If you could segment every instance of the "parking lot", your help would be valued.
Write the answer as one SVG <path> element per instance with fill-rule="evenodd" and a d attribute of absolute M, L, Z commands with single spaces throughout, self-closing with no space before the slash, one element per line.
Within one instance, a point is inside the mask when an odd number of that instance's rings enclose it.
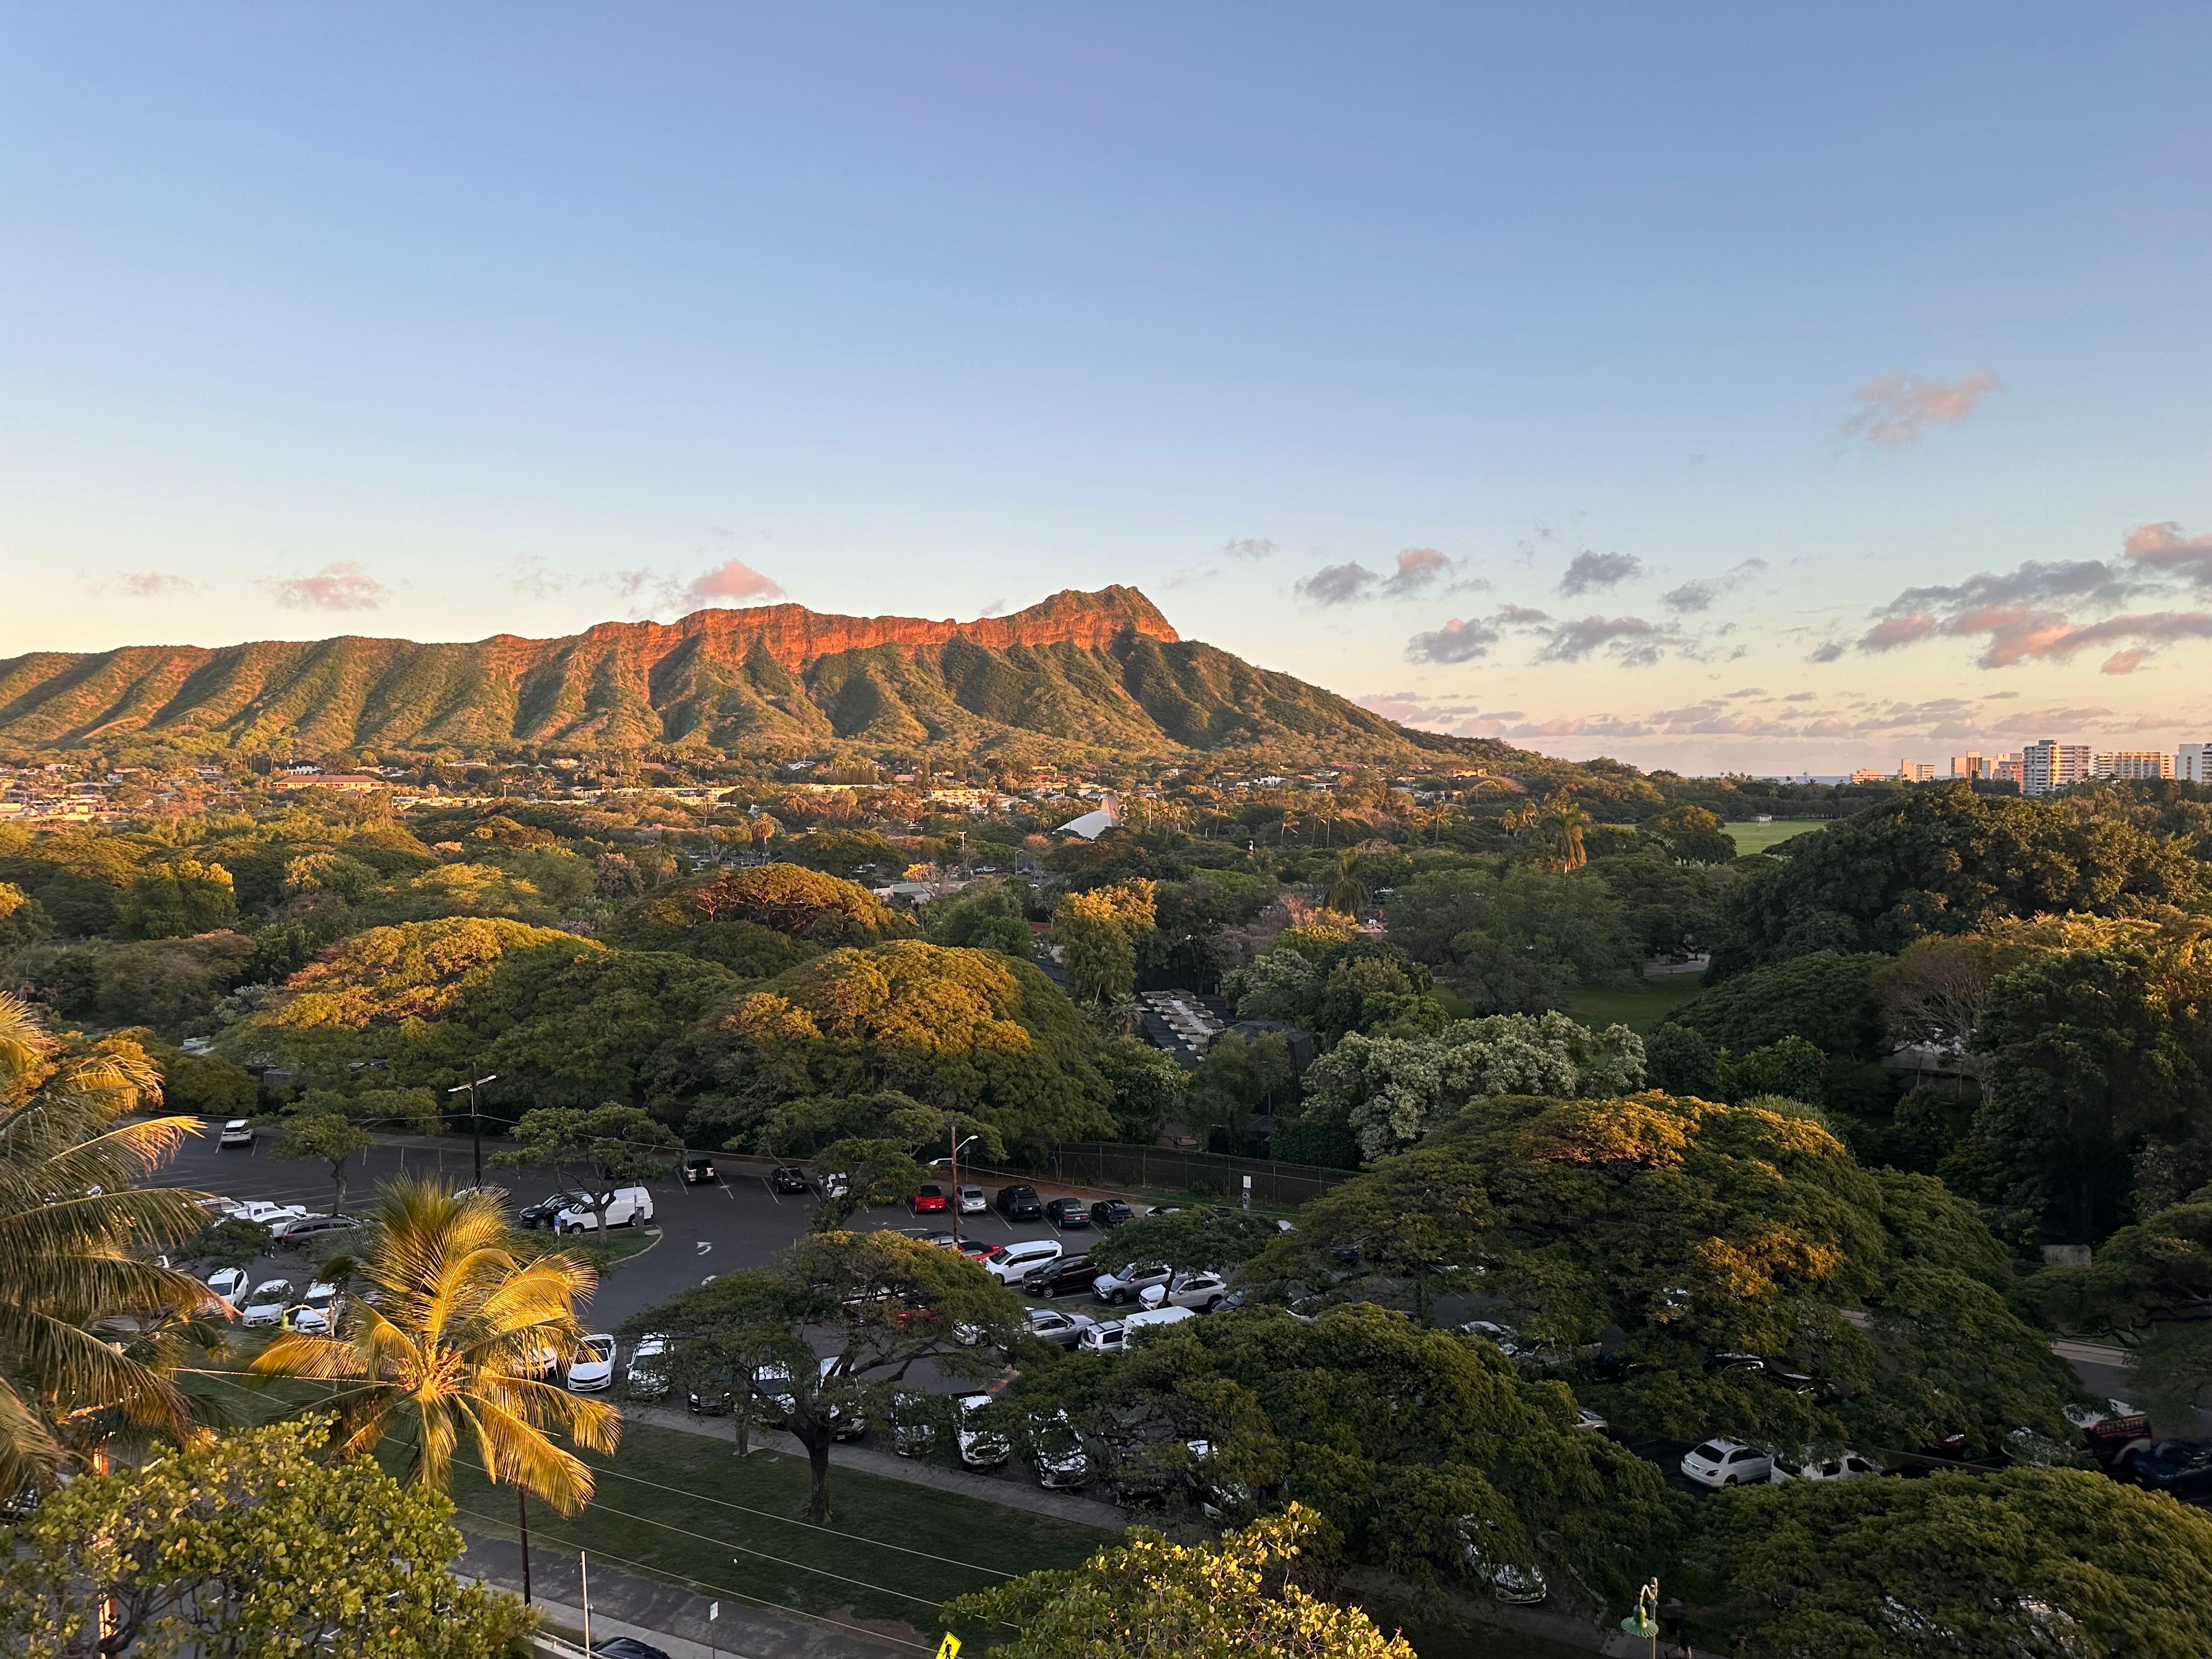
<path fill-rule="evenodd" d="M 774 1193 L 766 1178 L 769 1164 L 757 1160 L 721 1159 L 717 1184 L 690 1188 L 674 1179 L 650 1183 L 660 1240 L 654 1247 L 623 1262 L 605 1277 L 586 1318 L 590 1328 L 612 1330 L 629 1317 L 719 1272 L 764 1265 L 807 1231 L 810 1198 Z M 271 1136 L 264 1132 L 251 1148 L 217 1149 L 212 1134 L 187 1143 L 161 1179 L 240 1200 L 266 1199 L 327 1212 L 334 1198 L 325 1164 L 317 1162 L 277 1162 L 265 1156 Z M 366 1208 L 377 1183 L 404 1175 L 436 1176 L 458 1186 L 473 1181 L 471 1149 L 462 1141 L 380 1144 L 349 1168 L 349 1209 Z M 1019 1239 L 1060 1238 L 1069 1255 L 1082 1254 L 1101 1236 L 1087 1228 L 1059 1234 L 1044 1221 L 1009 1224 L 993 1211 L 959 1218 L 961 1235 L 997 1243 Z M 561 1188 L 562 1182 L 546 1171 L 486 1167 L 486 1182 L 507 1188 L 517 1204 L 531 1203 Z M 902 1206 L 866 1211 L 853 1218 L 854 1227 L 951 1229 L 950 1215 L 913 1217 Z M 256 1279 L 279 1273 L 298 1279 L 299 1258 L 277 1251 L 265 1275 L 258 1266 L 250 1271 Z M 972 1182 L 963 1170 L 962 1182 L 995 1191 L 998 1181 L 981 1176 Z M 1065 1190 L 1040 1183 L 1038 1189 L 1048 1199 Z"/>

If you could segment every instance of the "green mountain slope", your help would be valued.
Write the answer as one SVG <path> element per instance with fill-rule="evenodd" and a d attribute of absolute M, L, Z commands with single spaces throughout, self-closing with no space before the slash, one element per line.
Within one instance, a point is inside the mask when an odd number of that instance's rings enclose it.
<path fill-rule="evenodd" d="M 1510 771 L 1561 765 L 1506 748 L 1407 731 L 1328 691 L 1180 636 L 1142 593 L 1118 586 L 1091 593 L 1066 592 L 1010 617 L 967 622 L 831 617 L 793 605 L 700 611 L 673 623 L 604 623 L 569 638 L 427 644 L 349 636 L 312 642 L 254 642 L 226 647 L 138 647 L 88 654 L 41 653 L 0 662 L 0 741 L 27 748 L 70 748 L 114 738 L 165 739 L 191 748 L 495 751 L 525 742 L 559 748 L 673 744 L 766 753 L 841 747 L 908 750 L 937 743 L 981 752 L 1092 750 L 1145 757 L 1261 748 L 1282 758 L 1386 761 L 1462 756 Z"/>

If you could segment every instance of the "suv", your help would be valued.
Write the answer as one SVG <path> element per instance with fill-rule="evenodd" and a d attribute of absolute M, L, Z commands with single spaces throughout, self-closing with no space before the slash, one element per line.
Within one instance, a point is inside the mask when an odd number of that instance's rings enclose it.
<path fill-rule="evenodd" d="M 1010 1221 L 1042 1219 L 1044 1213 L 1042 1202 L 1033 1188 L 1024 1185 L 1017 1185 L 1000 1188 L 994 1198 L 994 1205 L 1003 1218 Z"/>
<path fill-rule="evenodd" d="M 980 1265 L 1006 1285 L 1021 1283 L 1032 1273 L 1060 1258 L 1063 1247 L 1055 1240 L 1017 1241 L 998 1247 L 980 1259 Z"/>
<path fill-rule="evenodd" d="M 770 1170 L 769 1179 L 773 1191 L 777 1194 L 806 1194 L 811 1190 L 805 1171 L 793 1166 L 781 1165 Z"/>
<path fill-rule="evenodd" d="M 1173 1275 L 1166 1266 L 1156 1263 L 1127 1263 L 1117 1270 L 1099 1274 L 1092 1285 L 1093 1294 L 1099 1301 L 1117 1306 L 1135 1299 L 1145 1289 L 1155 1285 L 1165 1287 Z"/>
<path fill-rule="evenodd" d="M 711 1184 L 719 1181 L 719 1176 L 710 1155 L 702 1152 L 686 1154 L 682 1163 L 681 1174 L 684 1183 L 689 1185 Z"/>
<path fill-rule="evenodd" d="M 219 1136 L 219 1147 L 252 1146 L 255 1140 L 255 1133 L 251 1121 L 244 1118 L 228 1120 L 223 1125 Z"/>
<path fill-rule="evenodd" d="M 273 1242 L 287 1249 L 300 1249 L 313 1242 L 337 1234 L 357 1231 L 363 1224 L 354 1217 L 318 1215 L 296 1218 L 275 1224 L 270 1230 Z"/>
<path fill-rule="evenodd" d="M 1100 1265 L 1084 1257 L 1065 1258 L 1034 1270 L 1020 1282 L 1022 1289 L 1032 1296 L 1054 1297 L 1091 1289 L 1102 1271 Z"/>
<path fill-rule="evenodd" d="M 1133 1218 L 1133 1210 L 1126 1201 L 1116 1199 L 1096 1200 L 1090 1206 L 1090 1218 L 1093 1225 L 1103 1230 L 1119 1225 Z"/>

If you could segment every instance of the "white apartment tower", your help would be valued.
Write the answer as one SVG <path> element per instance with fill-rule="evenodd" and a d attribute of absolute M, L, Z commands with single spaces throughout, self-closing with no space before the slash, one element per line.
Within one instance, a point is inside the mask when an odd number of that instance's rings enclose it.
<path fill-rule="evenodd" d="M 2158 781 L 2175 776 L 2175 757 L 2162 751 L 2114 751 L 2097 754 L 2093 763 L 2094 776 L 2124 781 Z"/>
<path fill-rule="evenodd" d="M 2174 759 L 2172 775 L 2176 779 L 2198 784 L 2212 783 L 2212 743 L 2185 743 L 2179 745 Z"/>
<path fill-rule="evenodd" d="M 2020 781 L 2022 793 L 2035 796 L 2077 784 L 2091 775 L 2094 753 L 2088 745 L 2061 744 L 2049 738 L 2026 746 L 2021 753 Z"/>

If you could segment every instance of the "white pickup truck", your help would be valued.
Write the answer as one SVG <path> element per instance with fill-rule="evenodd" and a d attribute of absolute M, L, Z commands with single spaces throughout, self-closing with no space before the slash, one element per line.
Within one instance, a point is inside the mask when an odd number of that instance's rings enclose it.
<path fill-rule="evenodd" d="M 223 1212 L 227 1218 L 270 1226 L 280 1221 L 303 1218 L 310 1213 L 303 1205 L 281 1205 L 267 1200 L 248 1200 L 230 1205 Z"/>

